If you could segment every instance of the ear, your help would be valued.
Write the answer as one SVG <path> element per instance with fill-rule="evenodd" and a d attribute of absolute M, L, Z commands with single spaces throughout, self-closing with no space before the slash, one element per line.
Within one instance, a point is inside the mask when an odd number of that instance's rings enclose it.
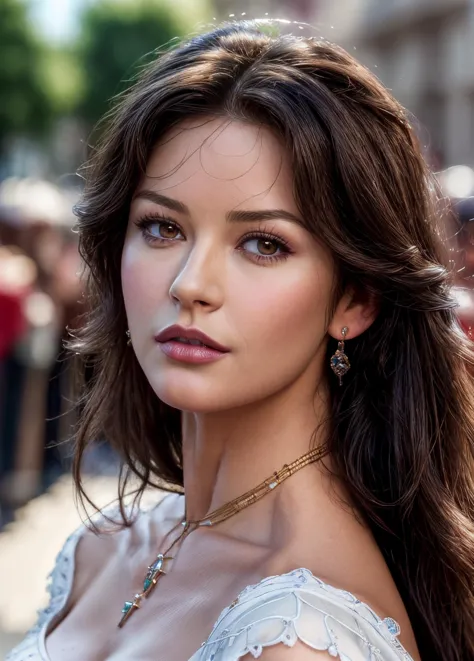
<path fill-rule="evenodd" d="M 340 340 L 342 337 L 342 329 L 346 326 L 348 330 L 345 339 L 351 339 L 357 337 L 370 327 L 377 316 L 379 307 L 376 297 L 368 292 L 361 292 L 352 287 L 348 287 L 338 303 L 328 328 L 328 333 L 335 339 Z"/>

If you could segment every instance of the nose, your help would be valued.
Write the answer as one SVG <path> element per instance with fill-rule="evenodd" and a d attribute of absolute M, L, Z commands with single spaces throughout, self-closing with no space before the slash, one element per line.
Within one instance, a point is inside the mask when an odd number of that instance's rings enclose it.
<path fill-rule="evenodd" d="M 208 312 L 217 309 L 222 306 L 224 295 L 224 285 L 223 281 L 225 268 L 219 256 L 219 251 L 209 243 L 205 245 L 196 243 L 187 255 L 170 287 L 169 293 L 172 300 L 179 304 L 184 308 L 190 309 L 196 307 L 206 308 Z"/>

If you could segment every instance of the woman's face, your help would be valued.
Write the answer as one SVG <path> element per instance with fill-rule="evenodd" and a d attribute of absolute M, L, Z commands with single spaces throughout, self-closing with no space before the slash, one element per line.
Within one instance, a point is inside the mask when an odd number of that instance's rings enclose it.
<path fill-rule="evenodd" d="M 293 195 L 291 169 L 285 153 L 277 138 L 264 127 L 223 119 L 210 118 L 183 123 L 156 146 L 132 202 L 122 258 L 122 281 L 124 298 L 133 349 L 146 376 L 158 397 L 170 406 L 186 411 L 207 412 L 231 409 L 273 396 L 299 383 L 311 383 L 314 390 L 322 370 L 326 344 L 327 315 L 333 291 L 334 265 L 329 251 L 317 243 L 303 226 Z M 194 331 L 202 332 L 220 346 L 220 351 L 198 344 Z M 165 331 L 175 324 L 183 328 Z"/>

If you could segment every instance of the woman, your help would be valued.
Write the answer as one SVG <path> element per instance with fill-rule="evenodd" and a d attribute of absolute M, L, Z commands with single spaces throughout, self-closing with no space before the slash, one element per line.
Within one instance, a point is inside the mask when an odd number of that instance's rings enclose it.
<path fill-rule="evenodd" d="M 51 604 L 12 659 L 60 661 L 136 660 L 198 661 L 261 658 L 267 661 L 442 659 L 448 661 L 474 659 L 474 601 L 473 402 L 467 370 L 473 359 L 457 321 L 439 237 L 435 188 L 403 110 L 373 76 L 344 51 L 321 40 L 267 35 L 265 24 L 233 24 L 191 40 L 154 63 L 119 104 L 86 173 L 85 195 L 77 209 L 82 253 L 89 268 L 89 321 L 73 347 L 92 369 L 77 437 L 77 467 L 88 443 L 100 435 L 110 439 L 140 482 L 139 495 L 148 484 L 186 493 L 168 495 L 157 507 L 134 514 L 122 507 L 123 529 L 99 536 L 83 528 L 67 540 L 52 577 Z"/>

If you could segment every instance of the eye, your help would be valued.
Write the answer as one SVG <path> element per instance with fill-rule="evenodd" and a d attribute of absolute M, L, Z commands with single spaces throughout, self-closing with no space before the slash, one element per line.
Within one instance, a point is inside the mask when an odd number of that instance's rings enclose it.
<path fill-rule="evenodd" d="M 143 237 L 148 243 L 163 244 L 177 240 L 180 241 L 184 239 L 183 233 L 178 225 L 172 220 L 160 217 L 159 218 L 155 217 L 144 217 L 140 219 L 135 223 L 142 233 Z"/>
<path fill-rule="evenodd" d="M 287 258 L 292 252 L 287 242 L 281 237 L 263 232 L 258 232 L 244 237 L 241 241 L 239 248 L 244 253 L 251 259 L 262 262 L 270 262 Z"/>
<path fill-rule="evenodd" d="M 156 222 L 150 226 L 150 233 L 160 238 L 169 239 L 173 239 L 177 238 L 180 234 L 179 228 L 175 224 L 162 221 Z M 154 230 L 151 229 L 154 228 Z"/>
<path fill-rule="evenodd" d="M 281 247 L 278 241 L 264 238 L 254 238 L 246 241 L 242 244 L 248 252 L 260 255 L 267 256 L 272 256 L 277 255 Z"/>

